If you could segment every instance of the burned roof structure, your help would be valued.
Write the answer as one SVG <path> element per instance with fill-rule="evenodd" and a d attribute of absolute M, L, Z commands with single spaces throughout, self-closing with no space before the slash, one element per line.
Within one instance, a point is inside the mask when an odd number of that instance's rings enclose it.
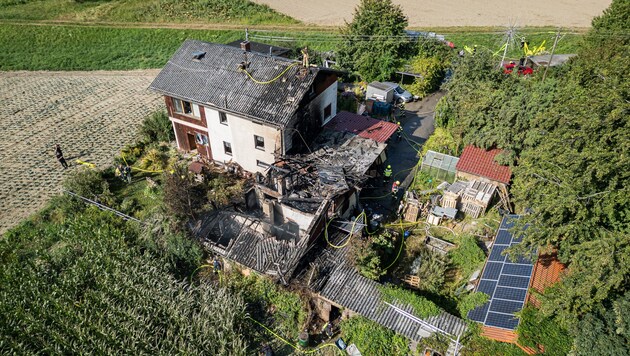
<path fill-rule="evenodd" d="M 166 95 L 175 97 L 243 116 L 255 122 L 264 123 L 282 128 L 286 127 L 298 109 L 303 97 L 307 94 L 318 73 L 327 69 L 315 67 L 304 68 L 299 62 L 277 57 L 272 57 L 260 53 L 244 51 L 239 48 L 195 40 L 186 40 L 171 58 L 151 84 L 149 88 Z M 282 79 L 273 80 L 282 74 Z M 255 81 L 268 83 L 261 85 Z"/>
<path fill-rule="evenodd" d="M 243 46 L 249 43 L 249 47 L 251 51 L 266 55 L 273 56 L 283 57 L 288 58 L 288 56 L 291 51 L 289 48 L 287 48 L 266 44 L 258 42 L 241 40 L 237 40 L 226 44 L 229 46 L 241 49 L 243 49 Z"/>

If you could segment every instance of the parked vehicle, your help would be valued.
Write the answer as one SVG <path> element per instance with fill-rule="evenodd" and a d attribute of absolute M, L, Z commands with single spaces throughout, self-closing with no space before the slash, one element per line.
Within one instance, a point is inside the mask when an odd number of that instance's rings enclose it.
<path fill-rule="evenodd" d="M 403 102 L 407 103 L 413 101 L 414 97 L 413 96 L 410 92 L 405 90 L 397 84 L 395 83 L 389 82 L 385 82 L 382 84 L 386 84 L 394 87 L 394 99 L 396 103 Z"/>
<path fill-rule="evenodd" d="M 413 95 L 409 92 L 400 87 L 398 84 L 390 82 L 373 82 L 368 85 L 366 93 L 366 99 L 374 99 L 385 102 L 390 103 L 394 102 L 396 103 L 403 102 L 407 103 L 413 101 Z"/>

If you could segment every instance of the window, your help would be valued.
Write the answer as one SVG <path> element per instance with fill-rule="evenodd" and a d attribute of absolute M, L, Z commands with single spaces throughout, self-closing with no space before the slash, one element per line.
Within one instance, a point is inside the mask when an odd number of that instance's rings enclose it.
<path fill-rule="evenodd" d="M 209 144 L 208 137 L 205 135 L 198 133 L 196 133 L 196 143 L 198 144 L 207 146 Z"/>
<path fill-rule="evenodd" d="M 224 146 L 224 150 L 225 154 L 230 155 L 231 157 L 232 153 L 231 143 L 223 141 Z"/>
<path fill-rule="evenodd" d="M 266 168 L 270 166 L 270 165 L 262 161 L 258 160 L 256 160 L 256 163 L 258 167 Z"/>
<path fill-rule="evenodd" d="M 223 112 L 219 111 L 219 115 L 220 123 L 225 125 L 229 124 L 227 122 L 227 116 L 225 112 Z"/>
<path fill-rule="evenodd" d="M 194 115 L 193 111 L 193 107 L 191 103 L 187 101 L 185 101 L 178 99 L 173 98 L 173 101 L 175 112 L 187 115 Z"/>
<path fill-rule="evenodd" d="M 332 113 L 332 104 L 328 104 L 324 109 L 324 119 L 326 119 L 330 117 Z"/>
<path fill-rule="evenodd" d="M 264 150 L 264 138 L 260 136 L 254 135 L 255 144 L 255 148 L 258 149 Z"/>

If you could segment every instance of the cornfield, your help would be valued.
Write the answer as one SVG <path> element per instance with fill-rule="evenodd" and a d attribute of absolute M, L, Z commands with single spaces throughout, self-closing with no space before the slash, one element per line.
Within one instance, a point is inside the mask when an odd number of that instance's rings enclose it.
<path fill-rule="evenodd" d="M 245 303 L 240 296 L 212 285 L 191 286 L 174 278 L 168 271 L 164 261 L 141 251 L 134 243 L 133 229 L 101 212 L 87 209 L 56 225 L 41 219 L 37 222 L 27 222 L 0 238 L 0 354 L 177 354 L 246 355 L 248 347 L 245 338 Z"/>

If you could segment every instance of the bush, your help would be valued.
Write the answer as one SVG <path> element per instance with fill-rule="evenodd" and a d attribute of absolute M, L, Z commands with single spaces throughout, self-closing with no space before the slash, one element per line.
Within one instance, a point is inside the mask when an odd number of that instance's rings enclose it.
<path fill-rule="evenodd" d="M 147 150 L 145 154 L 141 157 L 139 165 L 143 169 L 153 171 L 160 171 L 164 170 L 167 166 L 168 159 L 168 155 L 159 149 L 154 147 Z"/>
<path fill-rule="evenodd" d="M 166 112 L 164 111 L 158 111 L 149 116 L 145 117 L 140 128 L 140 132 L 145 142 L 149 143 L 158 142 L 171 142 L 174 138 L 174 132 L 170 121 Z"/>
<path fill-rule="evenodd" d="M 407 87 L 410 92 L 422 98 L 438 89 L 445 75 L 446 66 L 444 62 L 435 57 L 426 57 L 422 55 L 412 59 L 411 66 L 413 72 L 422 76 L 415 79 L 413 83 Z"/>
<path fill-rule="evenodd" d="M 545 316 L 536 309 L 532 307 L 528 307 L 521 310 L 520 315 L 520 323 L 517 330 L 519 344 L 536 349 L 539 345 L 543 347 L 545 355 L 567 355 L 571 349 L 573 341 L 567 330 L 563 329 L 559 324 L 549 317 Z"/>
<path fill-rule="evenodd" d="M 92 169 L 80 169 L 72 173 L 72 175 L 65 179 L 63 183 L 63 189 L 108 206 L 114 206 L 114 197 L 110 190 L 108 182 L 102 178 L 102 172 Z M 84 204 L 83 202 L 79 202 L 79 204 Z"/>
<path fill-rule="evenodd" d="M 241 294 L 249 305 L 249 309 L 255 319 L 267 324 L 272 324 L 274 331 L 293 339 L 302 331 L 307 317 L 306 308 L 306 304 L 301 298 L 299 294 L 288 291 L 282 288 L 267 278 L 255 275 L 245 276 L 237 272 L 229 275 L 226 279 L 229 289 Z"/>
<path fill-rule="evenodd" d="M 338 112 L 345 111 L 353 113 L 357 112 L 358 105 L 358 101 L 354 93 L 346 91 L 338 95 L 338 102 L 337 100 L 338 109 L 337 107 Z"/>
<path fill-rule="evenodd" d="M 440 127 L 436 127 L 434 131 L 424 144 L 421 153 L 423 157 L 426 154 L 428 150 L 430 150 L 438 152 L 455 156 L 459 156 L 459 144 L 452 135 L 449 130 Z"/>
<path fill-rule="evenodd" d="M 354 343 L 363 355 L 409 355 L 409 350 L 407 344 L 407 340 L 402 336 L 372 321 L 361 316 L 357 316 L 342 321 L 340 327 L 343 337 L 347 344 Z"/>
<path fill-rule="evenodd" d="M 207 189 L 208 191 L 207 198 L 211 201 L 218 207 L 225 206 L 229 204 L 243 201 L 244 197 L 244 181 L 236 177 L 224 175 L 219 175 L 209 181 Z"/>
<path fill-rule="evenodd" d="M 450 129 L 454 126 L 455 122 L 456 113 L 453 111 L 455 110 L 447 96 L 443 96 L 438 102 L 435 109 L 435 119 L 434 124 L 436 128 Z"/>
<path fill-rule="evenodd" d="M 205 190 L 202 184 L 197 183 L 185 164 L 179 164 L 174 167 L 173 172 L 164 172 L 164 201 L 168 214 L 178 219 L 194 218 L 204 203 L 205 194 Z"/>
<path fill-rule="evenodd" d="M 461 235 L 460 239 L 457 247 L 449 252 L 449 256 L 452 262 L 459 270 L 462 277 L 467 278 L 475 271 L 480 268 L 485 260 L 485 253 L 478 245 L 477 240 L 474 236 L 468 235 Z"/>
<path fill-rule="evenodd" d="M 462 318 L 467 318 L 468 312 L 469 312 L 477 307 L 482 305 L 488 301 L 490 297 L 486 294 L 481 292 L 473 292 L 460 297 L 458 301 L 458 309 Z"/>
<path fill-rule="evenodd" d="M 387 272 L 384 268 L 383 261 L 391 257 L 394 252 L 393 236 L 388 230 L 371 238 L 371 240 L 358 239 L 353 243 L 350 257 L 359 274 L 370 279 L 377 280 Z"/>
<path fill-rule="evenodd" d="M 421 263 L 417 275 L 420 279 L 420 283 L 419 288 L 433 293 L 439 293 L 445 281 L 445 277 L 447 266 L 446 258 L 437 253 L 434 253 L 427 249 L 423 249 L 419 256 Z"/>

